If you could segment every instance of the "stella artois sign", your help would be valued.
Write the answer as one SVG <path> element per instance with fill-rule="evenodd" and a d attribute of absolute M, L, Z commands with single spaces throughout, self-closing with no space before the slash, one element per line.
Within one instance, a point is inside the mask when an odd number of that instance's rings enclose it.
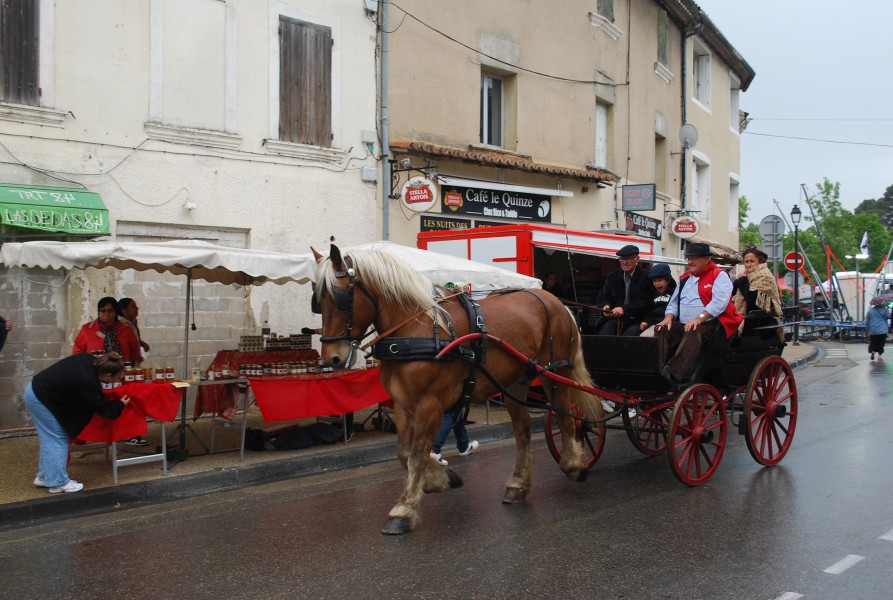
<path fill-rule="evenodd" d="M 681 239 L 688 239 L 697 235 L 700 228 L 700 224 L 693 216 L 687 215 L 681 215 L 671 222 L 671 232 Z"/>
<path fill-rule="evenodd" d="M 416 212 L 425 212 L 431 209 L 437 202 L 437 193 L 435 185 L 430 179 L 418 176 L 408 179 L 403 185 L 401 191 L 400 198 L 403 205 L 410 210 Z"/>

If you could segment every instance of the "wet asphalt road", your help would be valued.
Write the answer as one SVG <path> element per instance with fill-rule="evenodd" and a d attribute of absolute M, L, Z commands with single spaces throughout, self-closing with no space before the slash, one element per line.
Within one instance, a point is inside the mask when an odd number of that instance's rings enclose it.
<path fill-rule="evenodd" d="M 534 487 L 525 506 L 504 506 L 499 502 L 512 459 L 513 443 L 492 444 L 465 458 L 446 455 L 466 484 L 461 489 L 425 497 L 422 523 L 412 535 L 395 538 L 378 534 L 387 513 L 401 491 L 403 474 L 396 462 L 108 514 L 0 532 L 0 598 L 222 599 L 227 598 L 588 598 L 881 599 L 893 597 L 893 473 L 888 463 L 893 450 L 892 365 L 869 363 L 864 344 L 827 344 L 825 358 L 795 373 L 800 393 L 800 418 L 791 452 L 779 466 L 765 469 L 752 460 L 741 437 L 732 434 L 719 471 L 707 485 L 690 489 L 675 480 L 664 456 L 645 458 L 630 445 L 623 431 L 609 431 L 606 450 L 586 482 L 574 483 L 564 479 L 539 436 L 534 444 Z"/>

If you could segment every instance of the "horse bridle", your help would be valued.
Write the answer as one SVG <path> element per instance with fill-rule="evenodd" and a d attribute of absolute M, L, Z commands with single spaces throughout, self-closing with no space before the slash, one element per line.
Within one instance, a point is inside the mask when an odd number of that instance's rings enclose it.
<path fill-rule="evenodd" d="M 357 287 L 370 300 L 377 311 L 378 307 L 377 301 L 368 290 L 361 278 L 357 275 L 349 256 L 344 256 L 343 261 L 347 269 L 343 271 L 336 271 L 334 275 L 336 279 L 348 278 L 348 285 L 346 289 L 333 289 L 332 293 L 334 297 L 336 310 L 348 313 L 345 333 L 343 335 L 319 338 L 321 343 L 332 343 L 342 341 L 348 341 L 350 345 L 350 352 L 346 364 L 349 369 L 355 357 L 356 351 L 365 335 L 358 338 L 353 336 L 351 332 L 353 327 L 354 291 Z M 311 311 L 315 314 L 321 314 L 322 312 L 317 293 L 316 284 L 313 284 L 313 292 L 311 300 Z M 319 291 L 319 295 L 326 293 L 325 287 Z"/>

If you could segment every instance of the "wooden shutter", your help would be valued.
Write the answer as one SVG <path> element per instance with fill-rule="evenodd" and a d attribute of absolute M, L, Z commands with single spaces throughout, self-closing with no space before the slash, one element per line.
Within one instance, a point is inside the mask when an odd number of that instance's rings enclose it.
<path fill-rule="evenodd" d="M 2 100 L 6 102 L 34 106 L 39 106 L 39 88 L 38 84 L 39 62 L 38 46 L 39 30 L 39 0 L 2 0 L 0 11 L 0 65 L 2 72 Z"/>
<path fill-rule="evenodd" d="M 298 143 L 329 147 L 332 141 L 331 120 L 331 91 L 332 37 L 330 28 L 283 17 L 280 18 L 280 140 Z"/>

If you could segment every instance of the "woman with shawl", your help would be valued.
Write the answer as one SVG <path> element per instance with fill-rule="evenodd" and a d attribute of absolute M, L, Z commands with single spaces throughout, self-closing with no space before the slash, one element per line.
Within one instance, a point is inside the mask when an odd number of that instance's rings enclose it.
<path fill-rule="evenodd" d="M 72 353 L 108 354 L 113 352 L 121 356 L 124 362 L 133 362 L 140 354 L 139 341 L 129 326 L 119 321 L 117 303 L 114 297 L 104 297 L 98 301 L 98 318 L 82 326 L 76 338 Z"/>
<path fill-rule="evenodd" d="M 745 248 L 743 254 L 744 274 L 738 278 L 734 285 L 733 302 L 738 313 L 746 317 L 754 311 L 762 311 L 744 320 L 739 328 L 742 335 L 759 335 L 766 338 L 776 336 L 783 341 L 784 333 L 782 328 L 754 329 L 779 324 L 782 313 L 779 290 L 774 276 L 767 266 L 768 255 L 752 245 Z"/>

